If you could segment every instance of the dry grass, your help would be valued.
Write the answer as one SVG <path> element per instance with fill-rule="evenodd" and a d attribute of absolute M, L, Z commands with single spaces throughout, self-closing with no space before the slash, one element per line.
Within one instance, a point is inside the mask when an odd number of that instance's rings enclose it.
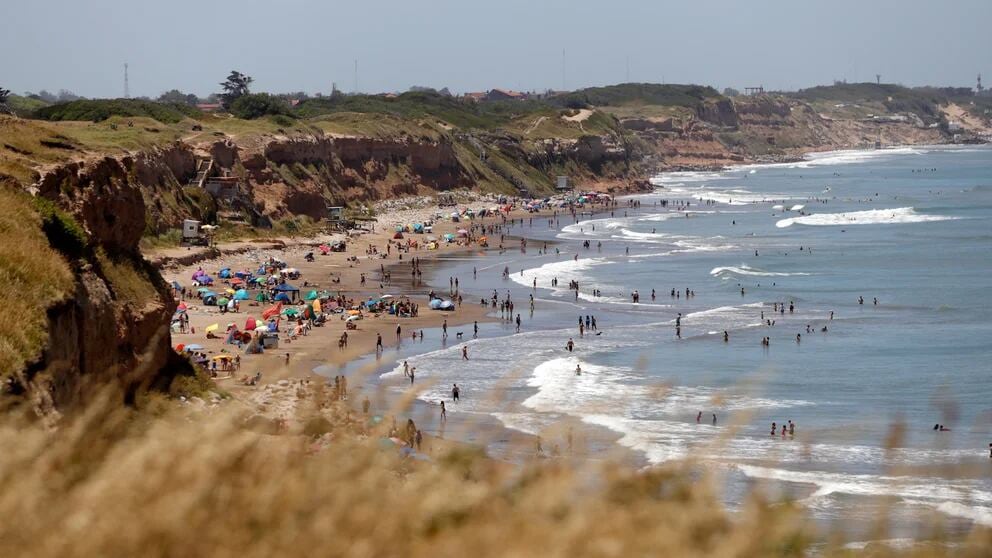
<path fill-rule="evenodd" d="M 48 339 L 48 326 L 47 309 L 70 295 L 73 287 L 73 276 L 66 261 L 51 248 L 41 228 L 41 219 L 36 212 L 28 195 L 14 191 L 0 184 L 0 251 L 0 283 L 7 294 L 4 298 L 4 318 L 0 320 L 0 376 L 19 370 L 39 357 Z"/>
<path fill-rule="evenodd" d="M 211 412 L 180 410 L 158 399 L 142 411 L 122 410 L 105 398 L 52 432 L 7 418 L 0 429 L 0 554 L 4 556 L 421 556 L 797 556 L 811 553 L 812 534 L 801 510 L 752 495 L 739 513 L 725 512 L 704 473 L 689 462 L 639 473 L 617 465 L 545 461 L 517 468 L 499 466 L 475 452 L 454 449 L 428 463 L 403 460 L 394 449 L 383 449 L 382 431 L 370 430 L 337 402 L 322 407 L 323 395 L 313 392 L 301 402 L 298 424 L 311 423 L 319 415 L 331 431 L 317 440 L 299 433 L 261 434 L 251 430 L 233 403 Z M 898 552 L 884 548 L 872 549 L 872 556 L 986 556 L 992 542 L 988 532 L 976 532 L 972 541 L 957 547 L 927 546 Z M 822 546 L 815 551 L 824 555 L 852 554 Z M 154 417 L 148 408 L 168 409 Z"/>

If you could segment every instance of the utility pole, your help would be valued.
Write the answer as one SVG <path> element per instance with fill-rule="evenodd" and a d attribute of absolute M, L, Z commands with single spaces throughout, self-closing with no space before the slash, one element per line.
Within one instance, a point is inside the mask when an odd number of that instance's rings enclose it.
<path fill-rule="evenodd" d="M 129 90 L 128 64 L 129 63 L 124 63 L 124 99 L 130 99 Z"/>
<path fill-rule="evenodd" d="M 566 82 L 566 65 L 565 50 L 563 47 L 562 52 L 562 91 L 567 91 Z"/>
<path fill-rule="evenodd" d="M 354 61 L 354 85 L 353 94 L 358 94 L 359 89 L 358 70 L 358 61 L 357 57 Z"/>
<path fill-rule="evenodd" d="M 626 58 L 626 80 L 625 78 L 626 83 L 630 83 L 630 73 L 629 54 Z"/>

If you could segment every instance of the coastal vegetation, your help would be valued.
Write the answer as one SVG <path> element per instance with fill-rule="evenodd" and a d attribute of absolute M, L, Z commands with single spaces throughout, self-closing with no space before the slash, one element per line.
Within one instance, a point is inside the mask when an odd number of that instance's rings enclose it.
<path fill-rule="evenodd" d="M 74 243 L 83 242 L 80 229 L 66 214 L 48 204 L 35 204 L 27 193 L 18 192 L 10 185 L 0 180 L 0 204 L 4 209 L 0 214 L 0 235 L 4 240 L 0 245 L 0 282 L 11 295 L 4 305 L 11 318 L 0 321 L 0 378 L 22 369 L 39 357 L 48 340 L 49 327 L 46 309 L 57 304 L 72 294 L 73 277 L 66 259 L 51 247 L 50 240 L 64 242 L 68 253 L 75 253 Z"/>

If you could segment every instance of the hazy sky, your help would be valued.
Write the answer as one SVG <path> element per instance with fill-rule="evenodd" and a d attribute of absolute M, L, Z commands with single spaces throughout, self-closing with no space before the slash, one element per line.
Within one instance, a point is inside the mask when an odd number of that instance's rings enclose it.
<path fill-rule="evenodd" d="M 563 87 L 562 49 L 566 49 L 564 85 L 567 89 L 623 82 L 630 81 L 710 84 L 719 88 L 763 85 L 767 89 L 794 89 L 838 80 L 873 81 L 879 72 L 884 82 L 971 86 L 980 71 L 992 87 L 992 0 L 600 0 L 351 0 L 33 0 L 26 2 L 3 1 L 0 16 L 0 85 L 16 92 L 67 89 L 85 96 L 123 96 L 123 63 L 130 63 L 130 94 L 155 96 L 173 87 L 203 95 L 213 92 L 230 69 L 238 69 L 256 78 L 254 90 L 328 92 L 333 81 L 345 92 L 354 89 L 354 60 L 359 59 L 358 90 L 369 92 L 404 90 L 413 85 L 446 86 L 457 93 L 496 87 L 531 90 Z"/>

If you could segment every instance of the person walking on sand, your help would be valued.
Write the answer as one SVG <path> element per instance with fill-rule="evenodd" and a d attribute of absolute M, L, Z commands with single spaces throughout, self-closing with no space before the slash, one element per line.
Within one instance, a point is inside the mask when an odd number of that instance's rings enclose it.
<path fill-rule="evenodd" d="M 456 385 L 458 384 L 453 384 L 452 393 L 453 401 L 457 403 L 460 399 L 460 388 Z"/>

